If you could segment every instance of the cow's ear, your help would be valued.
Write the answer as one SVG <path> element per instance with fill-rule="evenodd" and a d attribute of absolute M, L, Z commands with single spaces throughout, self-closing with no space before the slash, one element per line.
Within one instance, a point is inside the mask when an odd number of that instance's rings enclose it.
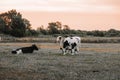
<path fill-rule="evenodd" d="M 33 47 L 35 44 L 32 44 Z"/>
<path fill-rule="evenodd" d="M 34 46 L 36 44 L 31 44 Z"/>

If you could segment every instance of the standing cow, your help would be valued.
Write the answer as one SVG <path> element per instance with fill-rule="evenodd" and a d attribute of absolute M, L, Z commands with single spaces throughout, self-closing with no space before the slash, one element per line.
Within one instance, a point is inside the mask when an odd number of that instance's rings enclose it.
<path fill-rule="evenodd" d="M 74 55 L 76 53 L 77 54 L 79 50 L 81 41 L 80 37 L 75 36 L 73 37 L 69 37 L 63 38 L 62 36 L 58 36 L 57 38 L 57 42 L 58 40 L 60 44 L 60 49 L 62 50 L 64 55 L 68 52 L 71 51 L 72 55 Z"/>

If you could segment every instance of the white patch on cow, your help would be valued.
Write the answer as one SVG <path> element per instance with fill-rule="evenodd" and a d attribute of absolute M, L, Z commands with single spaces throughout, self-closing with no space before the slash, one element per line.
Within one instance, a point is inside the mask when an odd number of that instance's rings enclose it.
<path fill-rule="evenodd" d="M 18 55 L 19 54 L 22 53 L 22 50 L 20 49 L 16 51 Z"/>
<path fill-rule="evenodd" d="M 76 46 L 77 52 L 81 51 L 80 50 L 81 44 L 81 38 L 77 36 L 72 37 L 75 38 L 77 41 L 77 48 Z M 78 53 L 77 53 L 77 54 L 78 54 Z"/>

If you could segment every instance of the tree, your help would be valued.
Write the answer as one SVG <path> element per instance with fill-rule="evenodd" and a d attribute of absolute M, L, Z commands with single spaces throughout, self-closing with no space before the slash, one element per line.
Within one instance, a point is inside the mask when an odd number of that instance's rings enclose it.
<path fill-rule="evenodd" d="M 0 14 L 0 18 L 1 20 L 0 21 L 2 21 L 1 25 L 3 26 L 1 27 L 0 28 L 1 32 L 6 33 L 4 34 L 9 34 L 13 36 L 20 37 L 22 37 L 26 35 L 26 31 L 32 30 L 31 29 L 30 25 L 31 27 L 31 25 L 29 21 L 26 19 L 21 17 L 23 16 L 18 12 L 15 10 L 10 10 L 10 11 Z"/>
<path fill-rule="evenodd" d="M 59 34 L 60 32 L 59 31 L 61 28 L 61 23 L 59 22 L 50 22 L 52 23 L 48 23 L 48 27 L 47 27 L 50 34 Z"/>
<path fill-rule="evenodd" d="M 70 34 L 71 33 L 70 28 L 68 25 L 63 25 L 63 33 L 66 34 Z"/>
<path fill-rule="evenodd" d="M 28 21 L 28 20 L 24 18 L 22 19 L 24 24 L 25 24 L 26 29 L 30 29 L 31 31 L 31 26 L 30 21 Z"/>
<path fill-rule="evenodd" d="M 29 36 L 38 36 L 39 34 L 36 30 L 32 29 L 33 30 L 26 31 L 26 35 Z"/>
<path fill-rule="evenodd" d="M 26 26 L 21 18 L 17 17 L 14 17 L 12 21 L 11 28 L 12 28 L 11 31 L 11 35 L 18 37 L 22 37 L 25 36 L 26 28 Z M 18 34 L 15 34 L 16 33 Z"/>
<path fill-rule="evenodd" d="M 120 31 L 113 29 L 111 29 L 106 32 L 106 36 L 111 37 L 115 37 L 120 36 Z"/>
<path fill-rule="evenodd" d="M 56 23 L 58 31 L 59 30 L 63 29 L 62 28 L 62 26 L 61 22 L 57 21 Z"/>
<path fill-rule="evenodd" d="M 5 23 L 3 19 L 1 17 L 0 19 L 0 33 L 4 32 Z"/>
<path fill-rule="evenodd" d="M 37 31 L 41 34 L 47 35 L 48 34 L 47 30 L 45 30 L 43 25 L 41 25 L 41 26 L 37 28 Z"/>
<path fill-rule="evenodd" d="M 93 36 L 105 37 L 103 36 L 105 36 L 105 32 L 104 31 L 100 31 L 96 30 L 95 31 L 91 31 L 93 32 Z"/>

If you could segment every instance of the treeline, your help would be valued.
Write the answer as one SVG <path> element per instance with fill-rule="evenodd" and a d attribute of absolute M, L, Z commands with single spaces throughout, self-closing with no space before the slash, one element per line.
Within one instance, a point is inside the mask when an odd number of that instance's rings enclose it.
<path fill-rule="evenodd" d="M 48 23 L 48 27 L 46 28 L 44 28 L 44 26 L 39 27 L 37 30 L 37 31 L 39 34 L 48 35 L 58 36 L 59 35 L 77 35 L 83 37 L 88 36 L 103 37 L 120 37 L 120 31 L 119 30 L 111 29 L 107 31 L 101 31 L 97 30 L 89 31 L 77 30 L 69 29 L 71 28 L 67 25 L 62 25 L 61 22 L 57 22 L 59 21 L 55 22 Z"/>
<path fill-rule="evenodd" d="M 10 11 L 3 13 L 0 14 L 0 33 L 5 34 L 11 35 L 17 37 L 33 36 L 44 35 L 51 35 L 55 36 L 62 35 L 73 35 L 84 36 L 82 37 L 87 36 L 103 37 L 120 37 L 120 32 L 119 30 L 111 29 L 107 31 L 101 31 L 97 30 L 91 31 L 75 30 L 71 29 L 70 28 L 68 25 L 64 25 L 60 22 L 59 21 L 53 22 L 48 23 L 48 26 L 46 28 L 43 26 L 38 27 L 37 30 L 32 29 L 31 26 L 30 21 L 25 18 L 22 17 L 22 14 L 21 14 L 15 10 L 10 10 Z"/>

